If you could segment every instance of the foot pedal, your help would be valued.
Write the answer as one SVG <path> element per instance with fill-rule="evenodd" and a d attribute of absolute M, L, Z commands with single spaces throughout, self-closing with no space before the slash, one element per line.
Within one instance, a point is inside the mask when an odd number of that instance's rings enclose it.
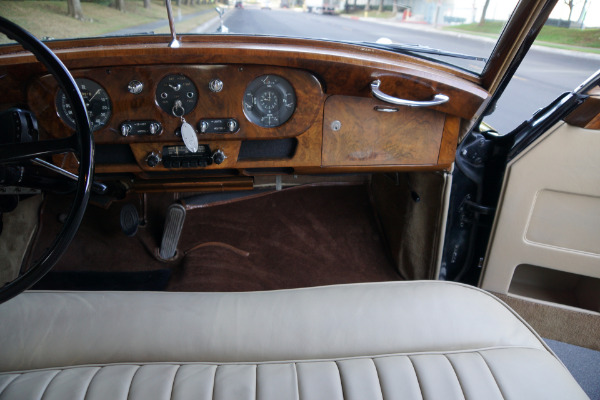
<path fill-rule="evenodd" d="M 129 203 L 124 206 L 121 210 L 120 215 L 120 221 L 121 229 L 124 234 L 129 237 L 133 237 L 137 233 L 139 224 L 139 217 L 137 209 L 134 205 Z"/>
<path fill-rule="evenodd" d="M 159 257 L 164 260 L 168 260 L 174 258 L 176 253 L 178 242 L 183 228 L 186 212 L 184 207 L 180 204 L 172 204 L 168 209 L 165 224 L 165 226 L 159 251 Z"/>

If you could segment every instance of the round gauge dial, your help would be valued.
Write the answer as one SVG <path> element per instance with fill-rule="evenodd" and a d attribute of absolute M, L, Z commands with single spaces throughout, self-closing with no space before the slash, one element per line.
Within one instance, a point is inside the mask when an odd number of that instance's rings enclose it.
<path fill-rule="evenodd" d="M 244 94 L 243 103 L 244 113 L 248 119 L 255 124 L 260 126 L 269 128 L 279 126 L 285 123 L 292 115 L 296 107 L 296 96 L 292 86 L 288 81 L 281 77 L 276 75 L 263 75 L 253 80 L 247 87 Z"/>
<path fill-rule="evenodd" d="M 80 78 L 75 80 L 85 102 L 91 126 L 93 132 L 98 130 L 106 125 L 111 115 L 112 107 L 110 99 L 104 88 L 97 83 L 88 79 Z M 71 128 L 76 129 L 73 109 L 64 92 L 60 89 L 56 98 L 56 105 L 59 117 Z"/>
<path fill-rule="evenodd" d="M 180 117 L 189 113 L 194 109 L 198 101 L 198 91 L 192 80 L 183 75 L 176 74 L 172 74 L 164 77 L 159 83 L 156 90 L 156 101 L 163 111 L 173 116 Z"/>

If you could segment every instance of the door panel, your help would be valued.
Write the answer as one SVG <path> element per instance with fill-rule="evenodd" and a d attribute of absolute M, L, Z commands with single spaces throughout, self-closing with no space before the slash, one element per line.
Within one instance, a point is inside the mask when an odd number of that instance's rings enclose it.
<path fill-rule="evenodd" d="M 553 247 L 600 255 L 600 242 L 598 238 L 600 230 L 600 197 L 554 191 L 545 189 L 538 192 L 532 208 L 532 212 L 528 221 L 525 234 L 525 241 L 542 246 Z"/>
<path fill-rule="evenodd" d="M 600 131 L 576 127 L 561 121 L 508 164 L 489 247 L 485 260 L 481 283 L 482 288 L 502 294 L 509 293 L 517 266 L 526 266 L 531 271 L 527 274 L 529 283 L 513 284 L 512 288 L 518 287 L 519 295 L 562 303 L 561 299 L 578 293 L 564 293 L 582 291 L 587 282 L 600 278 Z M 562 285 L 544 278 L 548 269 L 576 275 L 582 281 L 581 285 L 569 283 Z M 587 304 L 600 304 L 600 301 L 588 301 Z M 592 296 L 600 296 L 597 290 Z"/>

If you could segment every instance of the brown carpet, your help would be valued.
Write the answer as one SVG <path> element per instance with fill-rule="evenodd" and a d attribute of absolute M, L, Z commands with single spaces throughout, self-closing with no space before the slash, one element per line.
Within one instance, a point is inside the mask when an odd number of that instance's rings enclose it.
<path fill-rule="evenodd" d="M 550 305 L 496 293 L 493 293 L 498 297 L 505 302 L 512 308 L 539 333 L 542 337 L 559 341 L 595 350 L 600 350 L 600 315 L 592 312 L 580 311 Z"/>
<path fill-rule="evenodd" d="M 179 246 L 180 251 L 178 260 L 167 263 L 156 260 L 151 254 L 160 242 L 165 209 L 173 200 L 168 196 L 151 196 L 148 201 L 149 223 L 133 238 L 128 238 L 120 232 L 118 220 L 122 204 L 115 204 L 108 210 L 90 206 L 80 230 L 68 251 L 55 268 L 59 270 L 134 271 L 158 269 L 167 266 L 173 268 L 173 276 L 167 290 L 178 291 L 237 291 L 266 290 L 347 283 L 395 280 L 400 279 L 389 258 L 379 234 L 366 186 L 311 186 L 288 189 L 256 198 L 188 211 Z M 45 214 L 45 226 L 56 230 L 56 216 L 63 207 L 59 204 L 48 204 Z M 198 246 L 203 246 L 184 255 L 184 251 Z"/>

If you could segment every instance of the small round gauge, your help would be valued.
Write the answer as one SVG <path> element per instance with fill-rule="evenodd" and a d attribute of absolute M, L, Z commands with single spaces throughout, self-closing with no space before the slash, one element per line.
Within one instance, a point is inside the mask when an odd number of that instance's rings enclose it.
<path fill-rule="evenodd" d="M 111 115 L 112 107 L 110 99 L 104 88 L 97 83 L 88 79 L 80 78 L 75 80 L 85 102 L 93 133 L 106 125 Z M 65 123 L 71 128 L 76 129 L 73 109 L 64 92 L 60 89 L 56 98 L 56 105 L 58 114 Z"/>
<path fill-rule="evenodd" d="M 173 116 L 180 117 L 189 113 L 194 109 L 198 101 L 198 90 L 192 81 L 186 76 L 178 74 L 172 74 L 164 77 L 159 83 L 156 89 L 156 101 L 163 111 Z"/>
<path fill-rule="evenodd" d="M 269 128 L 279 126 L 285 123 L 292 115 L 296 106 L 296 97 L 293 88 L 289 82 L 280 76 L 274 75 L 263 75 L 253 80 L 247 87 L 244 94 L 243 103 L 243 107 L 244 113 L 248 119 L 255 124 L 260 126 Z"/>

